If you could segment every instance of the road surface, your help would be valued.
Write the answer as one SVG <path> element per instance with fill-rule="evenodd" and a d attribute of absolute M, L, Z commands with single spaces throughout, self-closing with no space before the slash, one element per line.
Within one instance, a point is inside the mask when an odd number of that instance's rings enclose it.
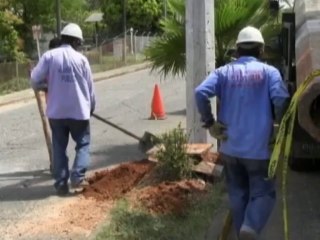
<path fill-rule="evenodd" d="M 18 222 L 36 214 L 43 214 L 36 209 L 64 200 L 55 196 L 51 178 L 48 171 L 48 159 L 46 147 L 41 125 L 35 101 L 0 108 L 0 232 L 0 239 L 10 239 L 10 232 Z M 160 77 L 154 74 L 150 74 L 149 70 L 143 70 L 138 72 L 125 75 L 96 83 L 97 99 L 97 113 L 141 136 L 146 130 L 155 133 L 160 133 L 177 126 L 180 121 L 185 126 L 185 81 L 181 79 L 169 79 L 160 82 Z M 320 173 L 300 173 L 290 172 L 288 178 L 289 222 L 290 240 L 320 240 Z M 137 141 L 110 127 L 92 118 L 92 152 L 91 170 L 131 160 L 139 160 L 145 156 L 139 151 Z M 262 240 L 283 240 L 281 198 L 279 194 L 277 206 L 263 235 Z M 153 90 L 155 82 L 159 84 L 163 97 L 168 118 L 160 121 L 149 120 Z M 71 163 L 74 155 L 73 149 L 75 145 L 71 144 L 68 150 Z M 213 231 L 219 231 L 213 226 Z"/>
<path fill-rule="evenodd" d="M 40 120 L 35 100 L 28 103 L 10 107 L 0 108 L 0 199 L 0 239 L 11 239 L 7 227 L 13 226 L 22 219 L 26 219 L 42 207 L 62 200 L 54 195 L 53 183 L 48 171 L 48 156 Z M 160 76 L 153 74 L 148 70 L 143 70 L 137 72 L 102 81 L 96 83 L 97 101 L 96 113 L 141 136 L 147 131 L 157 134 L 175 127 L 181 122 L 185 125 L 185 81 L 181 79 L 175 79 L 169 78 L 160 82 Z M 96 169 L 127 161 L 143 159 L 144 154 L 139 151 L 137 141 L 110 127 L 92 118 L 91 128 L 92 132 L 91 165 L 90 171 Z M 167 120 L 148 120 L 151 112 L 151 102 L 155 83 L 158 83 L 163 96 L 165 109 L 167 116 Z M 74 144 L 71 144 L 68 150 L 71 164 L 74 156 Z"/>

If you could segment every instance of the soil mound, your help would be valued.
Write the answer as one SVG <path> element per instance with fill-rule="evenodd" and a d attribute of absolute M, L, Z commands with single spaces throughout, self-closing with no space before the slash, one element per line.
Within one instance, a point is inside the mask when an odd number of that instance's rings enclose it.
<path fill-rule="evenodd" d="M 206 193 L 206 184 L 204 181 L 195 179 L 183 180 L 175 182 L 161 181 L 157 177 L 155 165 L 156 163 L 146 160 L 141 160 L 141 161 L 125 163 L 120 165 L 113 169 L 96 172 L 93 177 L 88 179 L 90 185 L 84 189 L 83 194 L 85 197 L 101 201 L 115 200 L 125 195 L 129 201 L 131 206 L 136 207 L 142 207 L 152 214 L 160 215 L 165 214 L 183 214 L 192 200 L 204 193 Z"/>
<path fill-rule="evenodd" d="M 150 172 L 155 165 L 156 164 L 146 160 L 142 160 L 140 161 L 122 164 L 116 168 L 111 170 L 107 170 L 96 172 L 94 176 L 88 179 L 89 185 L 83 190 L 83 195 L 88 198 L 93 198 L 97 200 L 112 200 L 118 198 L 122 196 L 128 192 L 137 185 L 140 180 L 144 177 L 146 173 Z"/>
<path fill-rule="evenodd" d="M 193 198 L 201 193 L 205 193 L 205 184 L 203 181 L 195 180 L 184 180 L 177 182 L 164 182 L 158 185 L 154 186 L 146 187 L 137 191 L 139 192 L 135 193 L 136 198 L 142 205 L 145 208 L 150 212 L 154 214 L 170 214 L 168 213 L 181 214 L 187 209 L 188 205 Z"/>

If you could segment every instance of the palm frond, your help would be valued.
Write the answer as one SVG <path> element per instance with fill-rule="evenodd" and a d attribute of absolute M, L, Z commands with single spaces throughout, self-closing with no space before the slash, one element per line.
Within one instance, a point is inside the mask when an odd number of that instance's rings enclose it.
<path fill-rule="evenodd" d="M 225 63 L 226 59 L 226 52 L 235 45 L 234 43 L 239 31 L 246 25 L 251 25 L 261 29 L 267 40 L 277 35 L 278 31 L 279 23 L 275 21 L 275 18 L 270 15 L 268 0 L 215 0 L 215 29 L 216 51 L 216 62 L 218 66 Z M 152 63 L 152 70 L 156 70 L 165 76 L 170 73 L 174 75 L 184 75 L 186 68 L 186 61 L 185 56 L 186 50 L 185 39 L 186 35 L 185 30 L 185 0 L 168 0 L 168 8 L 171 13 L 168 18 L 161 21 L 161 27 L 163 31 L 163 36 L 157 39 L 146 49 L 145 53 L 147 57 Z"/>
<path fill-rule="evenodd" d="M 150 61 L 152 61 L 152 71 L 156 71 L 160 73 L 165 77 L 170 73 L 174 75 L 179 75 L 183 76 L 185 72 L 186 67 L 185 46 L 185 33 L 181 34 L 171 35 L 165 35 L 157 39 L 145 50 L 145 54 Z"/>
<path fill-rule="evenodd" d="M 181 34 L 184 30 L 185 26 L 183 25 L 186 23 L 176 20 L 178 19 L 172 19 L 168 18 L 160 21 L 160 25 L 165 35 L 174 35 Z"/>
<path fill-rule="evenodd" d="M 176 17 L 184 19 L 185 17 L 185 0 L 168 0 L 168 10 Z"/>

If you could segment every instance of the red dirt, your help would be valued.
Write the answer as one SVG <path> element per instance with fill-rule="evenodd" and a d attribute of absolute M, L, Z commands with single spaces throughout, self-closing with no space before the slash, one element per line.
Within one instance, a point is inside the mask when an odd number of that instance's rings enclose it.
<path fill-rule="evenodd" d="M 100 172 L 96 172 L 94 176 L 88 179 L 90 185 L 84 189 L 83 195 L 87 198 L 92 198 L 101 201 L 113 200 L 121 197 L 126 194 L 129 201 L 133 207 L 142 206 L 151 213 L 155 214 L 182 213 L 187 207 L 190 199 L 202 192 L 205 192 L 205 184 L 203 181 L 195 180 L 185 180 L 178 182 L 159 182 L 159 178 L 155 181 L 156 172 L 154 171 L 155 163 L 145 160 L 137 162 L 132 162 L 123 164 L 111 170 L 105 170 Z"/>
<path fill-rule="evenodd" d="M 139 207 L 142 205 L 152 214 L 183 213 L 188 206 L 190 201 L 206 193 L 204 181 L 194 180 L 185 180 L 178 182 L 160 182 L 154 169 L 155 163 L 145 160 L 141 161 L 126 163 L 119 166 L 113 169 L 96 172 L 93 177 L 88 179 L 90 185 L 86 187 L 83 193 L 85 198 L 81 197 L 68 198 L 63 200 L 55 200 L 42 207 L 38 207 L 36 212 L 35 212 L 27 218 L 19 220 L 17 223 L 5 230 L 5 234 L 10 234 L 10 239 L 17 239 L 22 236 L 32 239 L 45 239 L 49 236 L 53 236 L 58 239 L 87 239 L 100 224 L 105 219 L 109 219 L 109 213 L 114 205 L 114 200 L 125 195 L 132 207 Z"/>
<path fill-rule="evenodd" d="M 104 202 L 91 199 L 86 199 L 83 197 L 72 197 L 56 200 L 49 200 L 50 202 L 42 206 L 36 207 L 34 211 L 29 213 L 30 214 L 21 218 L 15 222 L 4 228 L 0 226 L 1 239 L 79 239 L 89 239 L 90 234 L 94 231 L 98 229 L 101 222 L 108 218 L 108 212 L 113 208 L 113 201 L 108 201 Z"/>
<path fill-rule="evenodd" d="M 156 214 L 170 214 L 168 213 L 180 214 L 184 212 L 188 206 L 190 200 L 201 193 L 205 193 L 205 184 L 203 181 L 195 180 L 184 180 L 179 182 L 164 182 L 156 186 L 150 186 L 136 191 L 131 198 L 132 202 L 137 202 L 141 204 L 146 209 L 151 213 Z"/>
<path fill-rule="evenodd" d="M 127 163 L 123 164 L 116 168 L 111 170 L 107 170 L 95 173 L 93 177 L 88 179 L 90 185 L 84 189 L 83 195 L 88 198 L 94 198 L 97 200 L 109 200 L 116 199 L 122 196 L 128 192 L 137 185 L 140 180 L 156 165 L 148 160 L 143 160 L 137 162 Z"/>

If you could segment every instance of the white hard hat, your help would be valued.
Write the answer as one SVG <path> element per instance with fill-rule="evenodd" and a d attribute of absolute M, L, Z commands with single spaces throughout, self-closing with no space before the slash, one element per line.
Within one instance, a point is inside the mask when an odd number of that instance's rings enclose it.
<path fill-rule="evenodd" d="M 70 23 L 66 25 L 61 32 L 61 35 L 69 36 L 77 38 L 81 40 L 83 40 L 83 34 L 81 29 L 78 24 L 72 23 Z"/>
<path fill-rule="evenodd" d="M 238 37 L 236 43 L 238 45 L 245 45 L 249 43 L 250 43 L 256 46 L 257 44 L 262 45 L 264 45 L 264 40 L 262 35 L 259 29 L 256 28 L 251 26 L 248 26 L 244 28 L 239 32 Z"/>

